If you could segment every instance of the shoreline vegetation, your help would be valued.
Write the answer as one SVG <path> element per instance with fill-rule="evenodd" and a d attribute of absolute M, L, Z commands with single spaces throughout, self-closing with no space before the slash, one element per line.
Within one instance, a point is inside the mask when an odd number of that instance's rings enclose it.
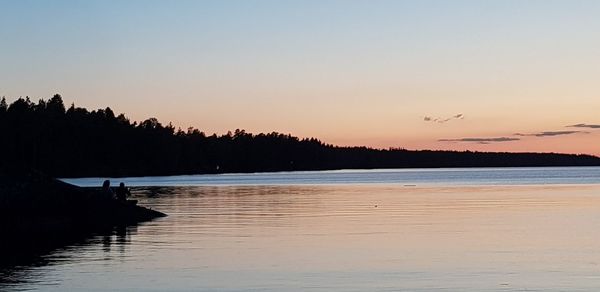
<path fill-rule="evenodd" d="M 132 122 L 123 114 L 116 115 L 109 107 L 92 111 L 72 105 L 66 109 L 61 96 L 57 94 L 48 100 L 40 99 L 36 104 L 27 97 L 17 99 L 9 105 L 4 98 L 0 99 L 0 134 L 3 138 L 0 151 L 5 156 L 0 165 L 7 169 L 18 167 L 38 170 L 53 177 L 73 178 L 84 177 L 164 176 L 171 175 L 289 171 L 352 169 L 399 168 L 478 167 L 572 166 L 600 166 L 600 157 L 580 154 L 534 153 L 410 150 L 398 148 L 378 149 L 363 147 L 342 147 L 324 143 L 315 138 L 301 138 L 277 132 L 254 134 L 239 129 L 223 135 L 210 135 L 191 127 L 185 130 L 177 129 L 170 124 L 164 125 L 154 118 L 139 122 Z"/>

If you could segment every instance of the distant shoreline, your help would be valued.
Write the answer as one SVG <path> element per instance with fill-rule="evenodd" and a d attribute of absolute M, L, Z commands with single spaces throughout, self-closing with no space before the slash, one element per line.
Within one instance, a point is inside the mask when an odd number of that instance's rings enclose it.
<path fill-rule="evenodd" d="M 66 108 L 59 94 L 48 100 L 40 100 L 37 104 L 26 98 L 19 98 L 11 104 L 0 106 L 0 131 L 6 139 L 0 145 L 0 153 L 6 154 L 0 166 L 8 169 L 16 167 L 35 169 L 54 177 L 117 177 L 236 173 L 260 173 L 265 172 L 358 169 L 501 167 L 596 166 L 600 166 L 600 157 L 583 154 L 538 153 L 528 152 L 497 152 L 418 150 L 408 150 L 401 148 L 380 149 L 365 147 L 344 147 L 327 144 L 315 138 L 302 138 L 277 132 L 253 134 L 241 129 L 222 135 L 208 135 L 198 129 L 190 128 L 186 131 L 175 128 L 172 124 L 163 125 L 155 117 L 139 122 L 132 122 L 123 114 L 116 115 L 109 107 L 92 111 L 72 105 Z"/>

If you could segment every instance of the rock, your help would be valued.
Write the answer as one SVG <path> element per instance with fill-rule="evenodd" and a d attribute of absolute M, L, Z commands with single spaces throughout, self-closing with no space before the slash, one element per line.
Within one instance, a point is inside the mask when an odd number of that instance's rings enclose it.
<path fill-rule="evenodd" d="M 23 259 L 69 244 L 88 237 L 92 234 L 110 230 L 115 226 L 131 225 L 161 217 L 167 216 L 160 212 L 132 204 L 104 198 L 98 190 L 82 188 L 54 179 L 36 171 L 26 170 L 2 170 L 0 174 L 0 228 L 2 235 L 0 242 L 0 266 L 19 262 Z"/>

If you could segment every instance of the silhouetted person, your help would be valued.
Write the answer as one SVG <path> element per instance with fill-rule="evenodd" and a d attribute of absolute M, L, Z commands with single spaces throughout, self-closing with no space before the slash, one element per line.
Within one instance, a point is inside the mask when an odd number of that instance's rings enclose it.
<path fill-rule="evenodd" d="M 122 201 L 126 201 L 127 199 L 131 194 L 128 188 L 127 189 L 122 181 L 119 186 L 116 190 L 116 196 L 117 200 Z"/>
<path fill-rule="evenodd" d="M 104 198 L 108 199 L 112 199 L 114 198 L 114 194 L 111 188 L 110 187 L 110 180 L 106 180 L 103 182 L 102 189 L 102 193 Z"/>

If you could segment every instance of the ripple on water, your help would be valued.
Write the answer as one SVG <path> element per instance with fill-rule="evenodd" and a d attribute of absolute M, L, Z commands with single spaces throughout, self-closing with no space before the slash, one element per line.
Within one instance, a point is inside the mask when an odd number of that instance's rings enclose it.
<path fill-rule="evenodd" d="M 82 290 L 154 290 L 285 291 L 373 291 L 461 291 L 584 290 L 591 291 L 599 289 L 600 253 L 600 187 L 591 185 L 551 186 L 506 186 L 406 187 L 402 185 L 296 185 L 292 186 L 242 186 L 137 188 L 132 191 L 141 204 L 169 213 L 168 217 L 92 238 L 82 244 L 64 248 L 44 257 L 45 264 L 17 268 L 3 274 L 2 289 L 63 291 Z"/>

